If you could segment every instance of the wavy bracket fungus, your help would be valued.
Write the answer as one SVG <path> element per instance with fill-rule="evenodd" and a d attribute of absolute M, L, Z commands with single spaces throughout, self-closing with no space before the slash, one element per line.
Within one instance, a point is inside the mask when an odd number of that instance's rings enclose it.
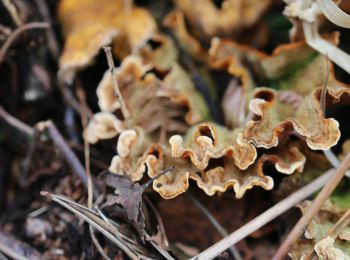
<path fill-rule="evenodd" d="M 348 55 L 336 47 L 339 42 L 339 36 L 336 32 L 322 35 L 318 33 L 319 14 L 324 14 L 331 22 L 344 27 L 349 20 L 332 14 L 335 7 L 328 1 L 286 1 L 284 13 L 294 24 L 289 34 L 293 42 L 280 45 L 268 54 L 248 45 L 252 37 L 245 32 L 263 30 L 257 23 L 273 1 L 222 1 L 221 6 L 215 6 L 214 1 L 204 0 L 194 5 L 191 0 L 174 0 L 175 8 L 164 19 L 164 25 L 172 31 L 175 39 L 164 34 L 148 11 L 132 5 L 127 6 L 125 1 L 86 1 L 83 11 L 77 17 L 74 1 L 65 0 L 60 3 L 59 11 L 65 34 L 65 47 L 60 59 L 59 77 L 62 81 L 71 82 L 77 72 L 92 62 L 100 48 L 108 43 L 113 45 L 113 54 L 121 60 L 119 67 L 105 73 L 96 90 L 100 111 L 93 115 L 84 132 L 85 139 L 92 144 L 110 138 L 117 149 L 108 169 L 111 173 L 126 176 L 136 183 L 146 177 L 154 178 L 158 172 L 171 167 L 176 169 L 153 180 L 153 189 L 166 199 L 171 199 L 186 191 L 193 182 L 209 196 L 224 192 L 232 188 L 236 198 L 242 198 L 247 190 L 259 186 L 267 190 L 274 189 L 274 178 L 269 173 L 273 167 L 275 172 L 288 175 L 303 171 L 311 151 L 327 150 L 337 144 L 341 135 L 338 121 L 325 115 L 323 110 L 338 106 L 350 105 L 350 91 L 348 86 L 335 78 L 333 65 L 327 64 L 327 58 L 348 72 Z M 231 80 L 222 102 L 225 124 L 218 124 L 212 116 L 204 99 L 192 80 L 192 76 L 181 64 L 182 60 L 177 45 L 185 55 L 212 70 L 226 74 Z M 122 110 L 122 101 L 130 112 L 130 118 L 126 118 Z M 104 16 L 93 15 L 97 7 Z M 114 84 L 119 88 L 122 97 L 118 97 Z M 264 45 L 264 39 L 257 39 L 257 45 Z M 89 22 L 83 15 L 96 17 Z"/>
<path fill-rule="evenodd" d="M 159 31 L 151 15 L 145 10 L 131 6 L 127 7 L 118 0 L 111 10 L 109 1 L 97 3 L 99 9 L 109 8 L 108 15 L 93 21 L 93 27 L 82 18 L 73 15 L 75 11 L 72 1 L 61 1 L 60 12 L 66 33 L 65 48 L 60 60 L 60 79 L 70 82 L 74 73 L 90 63 L 102 45 L 113 43 L 113 51 L 119 57 L 123 57 L 121 64 L 114 72 L 116 81 L 131 116 L 130 120 L 121 117 L 120 101 L 115 93 L 110 71 L 106 72 L 97 87 L 98 104 L 101 110 L 92 117 L 84 133 L 85 137 L 92 144 L 102 140 L 118 137 L 115 142 L 117 154 L 113 157 L 109 170 L 114 173 L 128 176 L 134 181 L 139 181 L 146 175 L 153 177 L 159 171 L 175 165 L 176 169 L 154 181 L 153 187 L 163 198 L 173 198 L 187 190 L 191 179 L 210 196 L 232 187 L 238 199 L 248 190 L 258 185 L 268 190 L 273 189 L 274 181 L 264 170 L 264 164 L 273 164 L 277 172 L 288 174 L 302 170 L 307 159 L 297 146 L 304 142 L 310 150 L 327 150 L 336 144 L 340 137 L 339 124 L 334 118 L 324 118 L 321 102 L 321 88 L 328 74 L 327 91 L 327 106 L 343 105 L 349 102 L 349 91 L 346 85 L 336 80 L 331 67 L 327 68 L 327 58 L 308 46 L 309 40 L 279 46 L 270 55 L 225 38 L 232 33 L 236 34 L 255 23 L 271 1 L 259 1 L 241 5 L 242 13 L 237 13 L 239 1 L 224 1 L 219 11 L 210 0 L 192 8 L 191 1 L 175 1 L 176 9 L 170 16 L 175 16 L 178 11 L 183 19 L 187 19 L 196 41 L 208 41 L 211 45 L 206 58 L 202 57 L 212 69 L 224 71 L 231 77 L 239 79 L 240 98 L 243 103 L 239 116 L 246 116 L 242 119 L 231 119 L 235 124 L 219 125 L 209 118 L 205 101 L 193 84 L 191 77 L 178 63 L 179 57 L 173 40 Z M 106 37 L 93 37 L 95 50 L 75 44 L 74 36 L 87 40 L 99 24 L 105 28 Z M 170 26 L 181 45 L 191 46 L 190 40 L 179 22 Z M 120 54 L 119 40 L 126 37 L 129 41 L 128 51 Z M 296 8 L 304 4 L 292 0 L 285 10 L 286 16 Z M 129 11 L 133 23 L 144 23 L 142 32 L 136 31 L 137 25 L 126 26 Z M 86 2 L 85 12 L 95 12 L 96 1 Z M 338 42 L 337 34 L 333 34 L 321 41 L 333 44 Z M 234 114 L 237 105 L 223 107 L 224 115 Z M 167 25 L 176 18 L 165 17 Z M 69 53 L 83 53 L 84 57 L 73 56 Z M 266 87 L 261 88 L 260 82 L 266 82 Z M 86 30 L 78 28 L 83 25 Z M 297 139 L 289 140 L 295 135 Z M 271 85 L 278 88 L 267 88 Z"/>
<path fill-rule="evenodd" d="M 57 6 L 57 20 L 62 32 L 62 49 L 57 61 L 56 82 L 69 108 L 64 113 L 63 125 L 70 126 L 65 133 L 71 138 L 69 142 L 56 133 L 52 134 L 52 123 L 39 124 L 29 133 L 31 142 L 47 142 L 43 135 L 47 134 L 64 153 L 73 171 L 81 175 L 88 192 L 88 208 L 61 196 L 43 192 L 45 196 L 59 203 L 89 223 L 92 241 L 102 256 L 107 259 L 116 252 L 107 250 L 109 243 L 98 244 L 95 229 L 116 244 L 130 259 L 159 259 L 159 255 L 167 259 L 185 259 L 196 255 L 197 251 L 184 245 L 175 246 L 183 253 L 178 255 L 167 239 L 161 219 L 163 203 L 177 202 L 186 197 L 202 196 L 203 201 L 219 201 L 230 198 L 229 207 L 249 202 L 236 217 L 240 219 L 239 225 L 234 222 L 232 227 L 237 228 L 278 201 L 310 182 L 345 158 L 349 149 L 350 131 L 346 109 L 350 107 L 350 88 L 348 84 L 350 71 L 349 41 L 345 30 L 350 28 L 349 4 L 331 0 L 171 0 L 164 1 L 100 0 L 59 0 Z M 350 258 L 349 203 L 345 207 L 332 197 L 323 203 L 308 224 L 303 236 L 288 251 L 292 259 L 343 259 Z M 252 235 L 252 239 L 258 239 L 268 233 L 276 245 L 281 239 L 280 234 L 292 227 L 293 218 L 284 226 L 274 224 Z M 12 4 L 23 0 L 2 1 L 18 26 L 25 17 L 12 8 Z M 30 163 L 37 148 L 34 144 L 21 166 L 26 177 L 33 167 Z M 12 52 L 5 53 L 18 33 L 0 49 L 0 65 L 4 56 L 8 66 Z M 39 65 L 31 70 L 41 81 L 50 83 Z M 303 214 L 307 215 L 312 201 L 305 201 L 298 204 Z M 49 167 L 40 164 L 44 172 L 65 168 L 52 163 Z M 78 151 L 85 157 L 85 169 L 81 164 L 71 149 Z M 121 219 L 131 225 L 135 230 L 129 230 L 118 224 Z M 239 247 L 240 253 L 249 251 L 245 241 Z M 6 35 L 8 27 L 0 25 L 0 36 Z M 215 250 L 214 257 L 233 244 Z M 72 191 L 70 196 L 81 202 L 82 198 Z M 247 253 L 245 259 L 256 259 L 255 253 Z M 73 122 L 77 116 L 81 116 L 81 125 Z M 336 191 L 343 194 L 347 182 Z M 291 207 L 312 194 L 297 199 Z M 207 239 L 206 247 L 218 239 Z M 59 161 L 57 153 L 51 151 L 50 155 Z M 9 124 L 24 126 L 11 119 Z M 61 191 L 73 180 L 67 179 Z M 231 254 L 240 259 L 234 247 Z M 42 8 L 43 0 L 36 0 L 38 6 Z M 55 28 L 49 28 L 47 34 L 55 33 Z M 153 206 L 152 195 L 159 205 Z M 272 257 L 272 253 L 266 253 L 267 260 Z M 82 128 L 81 137 L 75 130 Z M 226 217 L 216 212 L 221 220 Z M 94 178 L 102 171 L 100 178 Z"/>

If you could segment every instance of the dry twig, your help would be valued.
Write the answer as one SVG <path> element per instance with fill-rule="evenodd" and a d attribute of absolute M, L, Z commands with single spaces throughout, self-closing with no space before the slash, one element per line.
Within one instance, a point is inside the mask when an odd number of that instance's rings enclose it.
<path fill-rule="evenodd" d="M 87 179 L 88 201 L 88 208 L 91 209 L 93 208 L 93 185 L 90 166 L 90 149 L 89 144 L 83 134 L 84 146 L 84 150 L 85 166 Z M 79 84 L 77 90 L 77 95 L 80 101 L 81 105 L 81 112 L 80 110 L 82 125 L 84 130 L 86 128 L 88 121 L 87 106 L 85 93 Z M 102 247 L 96 237 L 94 227 L 91 225 L 89 225 L 89 229 L 92 240 L 97 249 L 102 256 L 106 259 L 110 259 L 104 251 Z"/>
<path fill-rule="evenodd" d="M 6 52 L 13 42 L 19 35 L 25 31 L 33 29 L 45 29 L 49 28 L 50 25 L 48 23 L 44 22 L 32 22 L 19 27 L 15 30 L 12 33 L 6 40 L 4 44 L 2 46 L 0 50 L 0 64 L 2 63 L 5 56 Z"/>
<path fill-rule="evenodd" d="M 5 110 L 0 106 L 0 118 L 2 118 L 10 125 L 14 127 L 24 133 L 28 136 L 31 137 L 33 136 L 35 131 L 33 128 L 19 120 L 11 115 Z"/>
<path fill-rule="evenodd" d="M 59 56 L 59 46 L 57 38 L 52 27 L 50 27 L 49 29 L 48 27 L 47 33 L 48 47 L 53 57 L 57 59 Z M 35 0 L 36 2 L 36 4 L 41 15 L 45 21 L 51 24 L 52 22 L 50 16 L 50 15 L 46 1 L 42 0 Z"/>
<path fill-rule="evenodd" d="M 113 87 L 116 95 L 117 95 L 118 101 L 119 101 L 122 112 L 125 119 L 129 119 L 130 118 L 130 114 L 128 110 L 124 100 L 122 96 L 118 85 L 117 80 L 115 76 L 115 67 L 111 51 L 111 47 L 107 46 L 104 46 L 103 48 L 106 54 L 108 64 L 111 74 Z"/>
<path fill-rule="evenodd" d="M 13 2 L 10 0 L 2 0 L 2 2 L 4 6 L 8 11 L 12 19 L 16 25 L 17 27 L 22 26 L 23 23 L 20 17 L 19 16 L 17 9 Z"/>

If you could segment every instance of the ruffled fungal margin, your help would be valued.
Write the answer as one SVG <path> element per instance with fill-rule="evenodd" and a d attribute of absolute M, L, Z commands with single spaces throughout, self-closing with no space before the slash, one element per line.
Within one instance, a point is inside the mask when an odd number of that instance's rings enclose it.
<path fill-rule="evenodd" d="M 302 259 L 302 257 L 312 253 L 314 249 L 319 258 L 324 259 L 349 259 L 350 254 L 350 250 L 348 246 L 350 242 L 350 227 L 346 227 L 340 231 L 339 235 L 335 237 L 328 234 L 329 231 L 337 222 L 348 209 L 339 206 L 328 199 L 323 205 L 318 213 L 309 224 L 306 228 L 305 233 L 305 239 L 301 238 L 294 244 L 290 251 L 289 255 L 294 259 Z M 305 201 L 299 205 L 299 207 L 303 214 L 311 204 L 311 201 Z"/>
<path fill-rule="evenodd" d="M 202 46 L 200 42 L 189 33 L 186 27 L 185 18 L 183 13 L 179 10 L 174 10 L 165 17 L 163 22 L 165 26 L 169 28 L 173 31 L 175 35 L 178 40 L 179 44 L 187 53 L 191 54 L 194 58 L 199 59 L 205 59 L 207 55 L 206 50 Z"/>
<path fill-rule="evenodd" d="M 237 198 L 243 197 L 246 191 L 256 186 L 269 190 L 273 188 L 273 180 L 270 176 L 266 176 L 264 172 L 264 166 L 273 164 L 277 171 L 286 174 L 290 174 L 296 171 L 301 171 L 305 162 L 305 158 L 296 147 L 288 146 L 287 147 L 277 151 L 276 154 L 264 154 L 257 159 L 254 163 L 245 170 L 241 170 L 235 166 L 230 156 L 224 155 L 220 158 L 211 160 L 206 169 L 201 170 L 196 167 L 194 163 L 190 163 L 185 158 L 173 160 L 178 163 L 176 172 L 169 173 L 156 180 L 154 184 L 154 189 L 163 197 L 167 199 L 173 198 L 187 189 L 189 179 L 194 180 L 197 184 L 207 195 L 212 196 L 218 192 L 224 192 L 232 186 Z"/>
<path fill-rule="evenodd" d="M 154 151 L 147 151 L 151 143 L 147 136 L 141 128 L 136 128 L 134 129 L 129 129 L 122 132 L 119 137 L 117 143 L 117 154 L 112 159 L 109 169 L 110 172 L 117 174 L 125 175 L 129 177 L 133 182 L 141 180 L 145 173 L 148 168 L 151 169 L 158 170 L 154 163 L 157 159 L 158 154 Z"/>
<path fill-rule="evenodd" d="M 255 24 L 272 1 L 268 0 L 258 0 L 248 1 L 224 0 L 220 6 L 216 6 L 213 0 L 198 0 L 194 6 L 192 0 L 174 0 L 175 4 L 178 10 L 181 10 L 184 14 L 190 26 L 193 30 L 193 34 L 202 39 L 209 39 L 214 36 L 219 35 L 227 35 L 244 29 Z"/>
<path fill-rule="evenodd" d="M 126 1 L 112 0 L 102 0 L 98 1 L 92 0 L 84 0 L 84 8 L 81 8 L 81 2 L 77 0 L 65 0 L 60 1 L 58 13 L 59 18 L 62 23 L 63 31 L 65 38 L 64 48 L 59 60 L 59 70 L 58 75 L 61 80 L 66 83 L 71 83 L 77 71 L 89 65 L 100 50 L 102 46 L 110 44 L 118 45 L 118 48 L 113 49 L 118 51 L 115 54 L 123 57 L 131 52 L 131 50 L 137 46 L 158 29 L 155 20 L 147 10 L 140 8 L 129 6 Z"/>
<path fill-rule="evenodd" d="M 243 60 L 248 60 L 252 64 L 258 64 L 259 60 L 266 56 L 265 54 L 257 51 L 249 47 L 237 44 L 232 41 L 224 40 L 214 37 L 211 42 L 211 46 L 209 50 L 209 58 L 208 62 L 211 67 L 218 70 L 225 70 L 231 75 L 239 78 L 242 83 L 242 86 L 245 92 L 255 87 L 255 84 L 252 78 L 251 72 L 243 65 Z"/>
<path fill-rule="evenodd" d="M 168 36 L 158 33 L 150 35 L 143 43 L 141 43 L 138 47 L 133 50 L 133 54 L 140 57 L 144 64 L 151 64 L 159 69 L 168 70 L 177 60 L 178 56 L 178 52 L 172 39 Z"/>
<path fill-rule="evenodd" d="M 285 89 L 297 91 L 300 94 L 305 95 L 316 88 L 324 84 L 327 74 L 329 75 L 328 87 L 343 85 L 335 79 L 333 68 L 331 64 L 327 67 L 327 57 L 320 55 L 303 41 L 281 45 L 274 50 L 271 55 L 256 50 L 248 46 L 236 43 L 232 41 L 224 39 L 214 38 L 211 43 L 211 47 L 209 51 L 209 65 L 213 68 L 227 71 L 230 75 L 239 78 L 242 83 L 243 92 L 248 92 L 261 83 L 258 82 L 263 82 L 269 86 L 279 89 Z M 334 33 L 325 39 L 335 44 L 338 42 L 338 34 Z M 309 84 L 304 84 L 306 79 Z"/>
<path fill-rule="evenodd" d="M 144 132 L 141 128 L 124 131 L 121 135 L 118 140 L 117 150 L 118 154 L 113 157 L 109 170 L 110 172 L 127 176 L 134 182 L 141 180 L 147 172 L 148 177 L 154 177 L 162 170 L 175 166 L 175 171 L 170 172 L 153 181 L 153 187 L 163 198 L 172 198 L 186 191 L 189 186 L 189 179 L 188 179 L 190 170 L 195 172 L 195 167 L 186 160 L 175 160 L 170 156 L 168 147 L 150 141 L 146 136 Z"/>
<path fill-rule="evenodd" d="M 147 174 L 150 178 L 154 177 L 162 170 L 175 166 L 175 170 L 160 177 L 153 182 L 153 189 L 166 199 L 174 198 L 188 189 L 190 179 L 194 180 L 201 189 L 211 196 L 218 192 L 223 192 L 232 186 L 237 198 L 241 198 L 247 190 L 259 185 L 268 190 L 273 188 L 273 179 L 265 175 L 264 170 L 266 165 L 273 165 L 277 171 L 286 174 L 291 174 L 296 171 L 301 171 L 305 162 L 305 158 L 295 146 L 289 144 L 281 148 L 274 149 L 262 155 L 256 160 L 256 152 L 255 147 L 247 143 L 243 143 L 231 145 L 225 143 L 239 138 L 237 134 L 217 125 L 204 123 L 193 128 L 185 139 L 192 140 L 193 145 L 185 149 L 177 147 L 176 136 L 170 139 L 171 149 L 167 146 L 153 142 L 141 128 L 136 128 L 122 131 L 117 142 L 117 155 L 113 157 L 109 170 L 111 172 L 128 176 L 134 182 L 141 180 Z M 233 155 L 237 153 L 243 158 L 248 157 L 247 153 L 252 152 L 254 157 L 250 165 L 241 170 L 234 164 L 238 162 L 234 160 Z"/>
<path fill-rule="evenodd" d="M 176 63 L 172 64 L 168 69 L 162 70 L 147 64 L 143 64 L 142 60 L 138 56 L 132 55 L 124 59 L 121 65 L 116 71 L 116 76 L 118 84 L 127 106 L 133 110 L 132 115 L 132 120 L 136 125 L 143 126 L 148 133 L 153 132 L 163 126 L 163 122 L 167 121 L 165 127 L 171 131 L 183 132 L 186 128 L 186 124 L 194 124 L 204 120 L 208 115 L 207 108 L 202 97 L 197 93 L 193 84 L 190 78 L 184 70 Z M 97 93 L 99 105 L 102 111 L 107 111 L 114 112 L 119 109 L 120 105 L 113 88 L 111 76 L 107 70 L 97 88 Z M 179 117 L 184 119 L 184 123 L 178 120 Z"/>
<path fill-rule="evenodd" d="M 198 169 L 203 170 L 208 167 L 209 161 L 212 159 L 217 159 L 226 156 L 231 158 L 239 169 L 246 169 L 255 161 L 257 154 L 255 147 L 247 142 L 238 131 L 231 131 L 224 127 L 211 123 L 202 123 L 202 124 L 195 126 L 189 130 L 184 138 L 179 135 L 172 136 L 169 140 L 171 147 L 171 155 L 176 159 L 180 158 L 185 159 L 189 158 L 191 161 Z"/>
<path fill-rule="evenodd" d="M 117 118 L 116 116 L 111 113 L 107 112 L 101 112 L 94 114 L 92 118 L 84 131 L 84 137 L 89 143 L 93 144 L 99 141 L 99 140 L 110 139 L 117 136 L 121 132 L 124 130 L 124 123 Z"/>
<path fill-rule="evenodd" d="M 334 118 L 324 118 L 320 103 L 321 89 L 317 89 L 307 96 L 304 99 L 297 110 L 290 106 L 283 104 L 277 100 L 275 91 L 265 88 L 261 88 L 256 90 L 254 98 L 250 103 L 250 109 L 256 115 L 255 119 L 248 122 L 245 127 L 243 134 L 244 138 L 254 143 L 255 146 L 268 149 L 277 146 L 280 139 L 290 135 L 294 135 L 298 136 L 305 141 L 310 148 L 314 150 L 327 150 L 338 142 L 340 137 L 339 124 Z M 350 89 L 346 88 L 335 90 L 327 89 L 327 105 L 345 104 L 349 104 L 349 99 Z"/>

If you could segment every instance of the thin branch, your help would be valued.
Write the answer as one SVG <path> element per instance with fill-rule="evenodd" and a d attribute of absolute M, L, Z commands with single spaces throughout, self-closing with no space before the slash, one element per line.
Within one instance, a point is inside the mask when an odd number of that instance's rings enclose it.
<path fill-rule="evenodd" d="M 98 251 L 102 256 L 105 259 L 109 260 L 112 258 L 109 258 L 107 254 L 104 251 L 104 250 L 97 239 L 95 233 L 95 228 L 91 225 L 89 225 L 89 229 L 91 237 L 92 240 Z"/>
<path fill-rule="evenodd" d="M 349 225 L 350 221 L 350 207 L 344 214 L 336 223 L 332 228 L 328 231 L 327 236 L 329 236 L 335 239 L 339 236 L 343 229 L 347 227 Z"/>
<path fill-rule="evenodd" d="M 10 0 L 1 0 L 3 4 L 9 13 L 12 19 L 16 25 L 17 27 L 22 26 L 23 23 L 20 17 L 19 16 L 17 9 L 13 2 Z"/>
<path fill-rule="evenodd" d="M 344 176 L 350 166 L 350 152 L 348 152 L 346 156 L 334 173 L 332 175 L 330 179 L 321 191 L 308 209 L 305 213 L 299 220 L 280 247 L 276 253 L 273 259 L 275 260 L 282 259 L 286 256 L 290 247 L 299 237 L 302 233 L 306 226 L 318 212 L 321 207 L 331 194 L 340 182 Z"/>
<path fill-rule="evenodd" d="M 50 25 L 48 23 L 44 22 L 32 22 L 19 27 L 15 30 L 12 33 L 6 40 L 4 44 L 2 46 L 0 50 L 0 64 L 2 63 L 6 53 L 8 49 L 16 38 L 22 33 L 25 31 L 33 29 L 45 29 L 49 28 Z"/>
<path fill-rule="evenodd" d="M 329 170 L 321 176 L 311 182 L 289 196 L 276 204 L 255 218 L 220 241 L 216 243 L 207 249 L 196 256 L 191 259 L 206 260 L 211 259 L 215 257 L 230 247 L 265 225 L 276 218 L 301 201 L 307 198 L 326 184 L 333 173 L 333 170 Z"/>
<path fill-rule="evenodd" d="M 171 166 L 170 168 L 160 171 L 157 175 L 153 177 L 145 183 L 142 185 L 145 189 L 151 185 L 155 179 L 157 179 L 162 176 L 168 173 L 169 172 L 171 172 L 175 170 L 176 169 L 175 166 Z"/>
<path fill-rule="evenodd" d="M 112 54 L 111 51 L 111 47 L 109 46 L 104 46 L 103 48 L 105 52 L 108 64 L 111 74 L 113 87 L 116 95 L 117 95 L 118 101 L 119 101 L 122 112 L 125 119 L 129 119 L 130 118 L 130 114 L 128 110 L 124 100 L 122 96 L 118 85 L 117 80 L 115 76 L 115 67 Z"/>
<path fill-rule="evenodd" d="M 59 46 L 57 38 L 52 27 L 50 27 L 49 29 L 48 27 L 47 33 L 48 47 L 53 57 L 57 59 L 59 56 Z M 39 11 L 44 20 L 49 23 L 52 24 L 52 20 L 51 20 L 47 4 L 47 1 L 43 0 L 35 0 Z"/>
<path fill-rule="evenodd" d="M 326 115 L 326 102 L 327 86 L 329 78 L 329 60 L 327 56 L 326 63 L 326 76 L 324 84 L 322 89 L 320 101 L 322 110 L 323 112 L 324 118 Z"/>
<path fill-rule="evenodd" d="M 340 163 L 340 162 L 336 155 L 329 149 L 330 150 L 324 150 L 323 152 L 325 156 L 331 165 L 335 168 L 339 167 Z M 345 175 L 349 178 L 350 178 L 350 171 L 348 170 Z"/>
<path fill-rule="evenodd" d="M 88 201 L 88 208 L 91 209 L 93 208 L 93 185 L 90 166 L 90 149 L 89 144 L 83 134 L 84 146 L 84 150 L 85 166 L 87 179 Z M 81 120 L 83 129 L 86 129 L 88 121 L 87 106 L 85 93 L 82 88 L 80 84 L 79 83 L 77 90 L 77 95 L 80 101 L 81 105 L 80 104 L 81 110 L 80 112 L 81 116 Z M 90 223 L 89 228 L 89 230 L 91 238 L 95 246 L 104 259 L 110 259 L 103 249 L 95 235 L 95 229 Z"/>
<path fill-rule="evenodd" d="M 6 36 L 5 38 L 9 36 L 11 34 L 12 30 L 8 27 L 4 26 L 5 25 L 0 24 L 0 33 L 4 35 L 2 36 Z"/>
<path fill-rule="evenodd" d="M 33 137 L 35 130 L 30 126 L 24 123 L 11 115 L 0 106 L 0 118 L 2 118 L 10 125 L 14 127 L 27 135 L 27 136 L 32 137 Z"/>
<path fill-rule="evenodd" d="M 186 193 L 186 194 L 191 201 L 199 208 L 211 223 L 222 236 L 223 237 L 224 237 L 228 236 L 228 232 L 226 230 L 216 219 L 202 203 L 198 200 L 191 194 L 190 193 Z M 242 258 L 238 250 L 232 245 L 229 249 L 236 260 L 241 260 Z"/>
<path fill-rule="evenodd" d="M 54 143 L 62 152 L 67 162 L 71 167 L 74 173 L 81 179 L 83 184 L 86 188 L 88 187 L 87 182 L 87 178 L 85 172 L 85 170 L 78 158 L 75 154 L 70 148 L 65 141 L 63 137 L 55 126 L 52 121 L 45 121 L 47 122 L 42 122 L 38 124 L 38 128 L 44 130 L 46 128 L 50 137 Z M 94 195 L 97 199 L 98 193 L 95 187 L 94 191 Z"/>
<path fill-rule="evenodd" d="M 93 205 L 93 185 L 90 166 L 90 149 L 89 144 L 83 134 L 84 148 L 85 169 L 85 171 L 87 178 L 88 201 L 88 208 L 92 209 Z M 83 129 L 85 129 L 86 128 L 88 123 L 87 106 L 85 94 L 81 86 L 78 86 L 77 91 L 77 95 L 80 101 L 81 105 L 80 104 L 81 110 L 80 112 L 81 116 L 81 120 Z"/>

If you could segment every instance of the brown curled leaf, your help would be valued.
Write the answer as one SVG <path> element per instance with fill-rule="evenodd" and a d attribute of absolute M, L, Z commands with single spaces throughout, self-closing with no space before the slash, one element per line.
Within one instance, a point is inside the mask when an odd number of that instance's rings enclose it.
<path fill-rule="evenodd" d="M 247 190 L 255 186 L 260 186 L 266 189 L 272 189 L 273 185 L 273 181 L 271 177 L 265 175 L 263 171 L 265 165 L 273 165 L 277 171 L 286 174 L 291 174 L 296 171 L 301 171 L 305 162 L 305 158 L 296 147 L 289 145 L 280 148 L 274 149 L 260 156 L 258 160 L 244 170 L 240 170 L 235 164 L 234 158 L 231 157 L 234 152 L 245 155 L 247 148 L 239 145 L 236 147 L 225 145 L 225 141 L 231 141 L 236 139 L 232 138 L 237 135 L 222 127 L 213 124 L 205 123 L 191 129 L 190 135 L 185 138 L 195 138 L 199 143 L 199 150 L 195 150 L 195 145 L 187 149 L 188 155 L 184 152 L 179 154 L 178 159 L 174 155 L 174 144 L 171 140 L 172 149 L 168 146 L 150 142 L 141 129 L 126 130 L 119 136 L 117 148 L 118 154 L 113 159 L 109 170 L 114 173 L 124 175 L 128 177 L 133 181 L 138 181 L 147 173 L 149 177 L 154 178 L 159 171 L 175 166 L 175 170 L 157 178 L 153 183 L 153 189 L 159 193 L 162 197 L 168 199 L 173 198 L 186 191 L 189 186 L 189 180 L 192 179 L 196 181 L 198 186 L 211 196 L 218 192 L 225 192 L 229 187 L 233 187 L 237 198 L 242 197 Z M 210 144 L 214 144 L 211 148 L 212 151 L 205 153 L 206 149 L 202 147 L 202 143 L 206 143 L 210 149 Z M 242 140 L 236 142 L 245 145 L 256 153 L 255 147 L 247 143 L 242 143 Z"/>
<path fill-rule="evenodd" d="M 61 80 L 67 83 L 71 83 L 74 78 L 76 72 L 89 65 L 100 50 L 102 46 L 112 43 L 116 45 L 123 41 L 124 45 L 114 49 L 118 50 L 117 55 L 125 56 L 151 34 L 156 31 L 157 27 L 155 21 L 148 11 L 144 9 L 135 7 L 129 8 L 125 1 L 111 0 L 103 0 L 99 1 L 91 0 L 86 0 L 82 7 L 80 1 L 74 0 L 64 0 L 60 2 L 58 13 L 59 18 L 62 23 L 63 31 L 65 38 L 64 48 L 59 61 L 59 70 L 58 74 Z"/>

